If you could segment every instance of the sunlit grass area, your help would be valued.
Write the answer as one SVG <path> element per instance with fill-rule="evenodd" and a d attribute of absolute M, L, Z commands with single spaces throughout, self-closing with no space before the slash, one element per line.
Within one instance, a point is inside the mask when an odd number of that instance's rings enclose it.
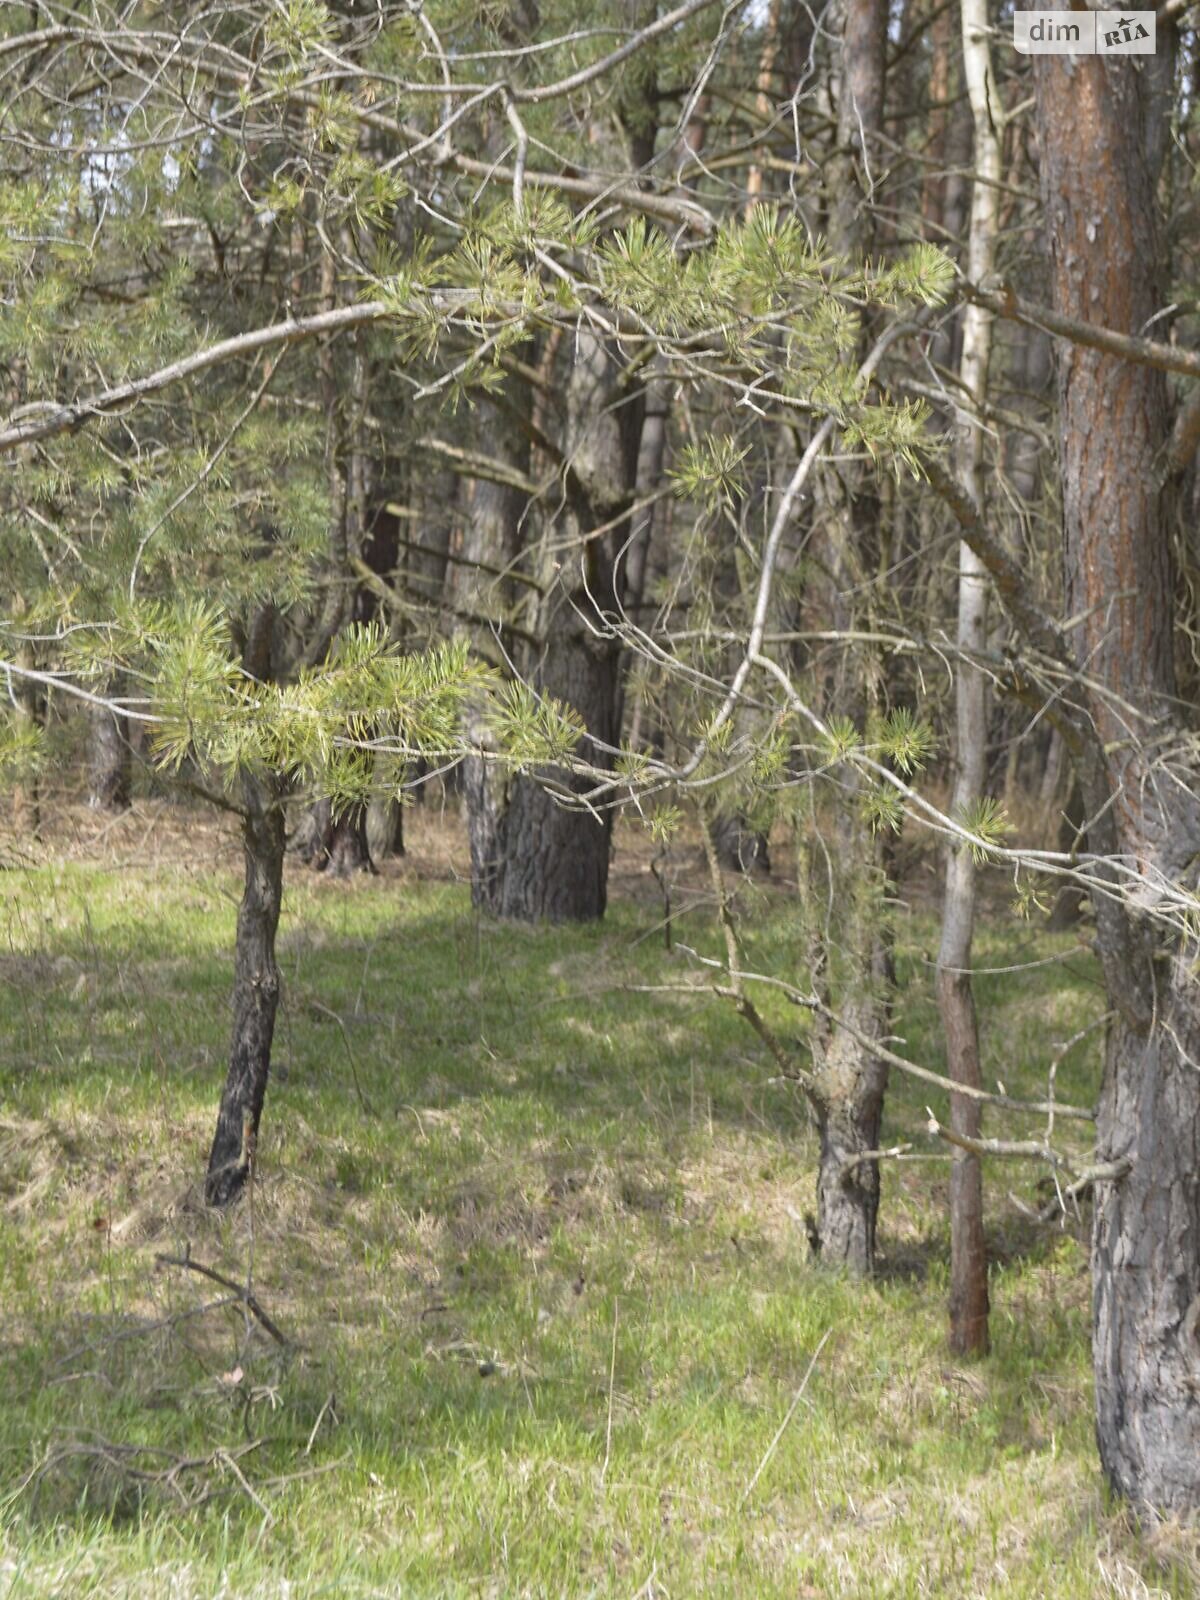
<path fill-rule="evenodd" d="M 1027 1215 L 1054 1195 L 1040 1169 L 1011 1163 L 988 1168 L 994 1350 L 985 1361 L 959 1366 L 945 1349 L 946 1167 L 924 1127 L 945 1102 L 923 1083 L 893 1078 L 884 1141 L 930 1159 L 885 1165 L 880 1278 L 864 1287 L 814 1263 L 806 1240 L 817 1146 L 804 1103 L 725 1001 L 666 991 L 700 973 L 678 945 L 719 953 L 703 872 L 680 851 L 671 952 L 643 843 L 621 833 L 610 915 L 601 927 L 534 930 L 482 922 L 471 909 L 454 818 L 410 813 L 408 859 L 346 886 L 290 869 L 280 943 L 286 995 L 251 1197 L 224 1220 L 203 1209 L 198 1188 L 223 1073 L 239 862 L 233 833 L 145 804 L 101 837 L 83 836 L 52 865 L 18 862 L 0 876 L 0 1363 L 1 1595 L 298 1596 L 1137 1596 L 1192 1593 L 1183 1536 L 1139 1533 L 1105 1499 L 1092 1437 L 1084 1215 L 1043 1227 Z M 1085 934 L 1050 935 L 1010 914 L 1001 880 L 979 964 L 1004 969 L 977 983 L 988 1081 L 1041 1097 L 1056 1049 L 1104 1010 Z M 941 1067 L 929 961 L 936 936 L 915 875 L 898 905 L 897 1051 Z M 776 880 L 737 891 L 750 966 L 794 972 L 795 916 L 782 846 Z M 1097 1089 L 1099 1033 L 1062 1058 L 1055 1093 L 1087 1105 Z M 161 1255 L 209 1266 L 252 1292 L 282 1343 L 233 1291 Z M 768 994 L 763 1008 L 798 1046 L 804 1015 Z"/>

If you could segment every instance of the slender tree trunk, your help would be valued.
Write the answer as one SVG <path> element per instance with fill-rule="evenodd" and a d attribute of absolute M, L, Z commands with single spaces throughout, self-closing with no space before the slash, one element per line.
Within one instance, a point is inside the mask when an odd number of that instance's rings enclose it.
<path fill-rule="evenodd" d="M 971 848 L 959 843 L 948 848 L 937 986 L 950 1078 L 972 1088 L 982 1087 L 977 1020 L 970 973 L 975 914 L 976 866 Z M 956 771 L 951 810 L 962 817 L 981 801 L 985 792 L 988 724 L 987 684 L 983 672 L 966 657 L 985 653 L 988 628 L 988 579 L 980 559 L 965 542 L 959 545 L 958 646 L 963 653 L 956 666 Z M 975 167 L 967 267 L 972 282 L 987 281 L 993 268 L 1001 158 L 995 121 L 996 95 L 987 40 L 987 0 L 961 0 L 965 73 L 975 126 Z M 956 1353 L 980 1353 L 988 1348 L 988 1294 L 981 1165 L 979 1155 L 955 1145 L 951 1173 L 950 1345 Z M 984 426 L 992 336 L 992 314 L 982 308 L 969 304 L 964 311 L 960 379 L 974 411 L 959 432 L 957 469 L 961 485 L 978 512 L 983 512 Z M 981 1102 L 962 1095 L 951 1095 L 951 1128 L 962 1136 L 977 1140 L 981 1131 Z"/>
<path fill-rule="evenodd" d="M 42 805 L 41 782 L 36 762 L 31 762 L 27 770 L 23 771 L 14 786 L 12 796 L 14 829 L 17 834 L 35 840 L 40 838 L 42 825 Z M 31 680 L 17 677 L 13 693 L 15 702 L 14 719 L 18 732 L 36 738 L 45 721 L 45 700 L 41 688 Z M 23 642 L 17 648 L 17 661 L 20 666 L 30 669 L 36 668 L 36 656 L 33 643 Z"/>
<path fill-rule="evenodd" d="M 472 904 L 494 916 L 502 914 L 504 881 L 508 860 L 508 786 L 504 775 L 483 753 L 491 741 L 481 718 L 477 718 L 470 737 L 480 753 L 468 756 L 461 765 L 462 792 L 467 814 L 468 838 L 471 860 Z"/>
<path fill-rule="evenodd" d="M 884 949 L 875 929 L 863 927 L 860 947 L 876 965 L 860 1003 L 848 996 L 841 1002 L 840 1017 L 849 1027 L 832 1027 L 814 1047 L 813 1058 L 821 1094 L 816 1113 L 820 1140 L 817 1185 L 816 1241 L 822 1262 L 864 1277 L 874 1273 L 880 1186 L 878 1162 L 867 1154 L 877 1150 L 888 1074 L 885 1066 L 849 1033 L 850 1026 L 870 1037 L 879 1027 L 880 994 L 890 979 Z"/>
<path fill-rule="evenodd" d="M 1065 788 L 1063 773 L 1070 762 L 1065 739 L 1056 727 L 1050 733 L 1045 760 L 1039 784 L 1036 804 L 1040 817 L 1045 823 L 1043 841 L 1045 848 L 1056 848 L 1059 835 L 1060 816 Z"/>
<path fill-rule="evenodd" d="M 755 114 L 764 129 L 769 123 L 773 108 L 773 93 L 780 38 L 781 0 L 769 0 L 764 29 L 759 69 L 756 81 Z M 751 165 L 747 176 L 746 207 L 747 213 L 763 198 L 765 187 L 764 169 L 756 160 Z"/>
<path fill-rule="evenodd" d="M 280 990 L 280 976 L 275 954 L 275 941 L 281 905 L 285 831 L 281 789 L 275 781 L 244 774 L 241 789 L 246 813 L 243 824 L 244 888 L 238 916 L 233 1003 L 234 1017 L 229 1068 L 208 1165 L 205 1189 L 207 1203 L 218 1208 L 228 1206 L 241 1194 L 253 1162 L 269 1072 L 272 1040 Z"/>
<path fill-rule="evenodd" d="M 1087 820 L 1082 794 L 1072 768 L 1067 767 L 1067 790 L 1065 803 L 1060 807 L 1057 833 L 1050 846 L 1064 853 L 1078 853 L 1084 834 Z M 1084 891 L 1076 882 L 1065 881 L 1058 890 L 1046 926 L 1052 931 L 1065 931 L 1080 921 L 1084 902 Z"/>
<path fill-rule="evenodd" d="M 1195 934 L 1151 920 L 1167 893 L 1193 890 L 1200 843 L 1200 781 L 1194 749 L 1194 716 L 1177 700 L 1173 653 L 1175 585 L 1162 465 L 1168 437 L 1166 385 L 1162 373 L 1077 345 L 1062 345 L 1058 360 L 1067 614 L 1080 620 L 1071 637 L 1087 671 L 1079 769 L 1094 853 L 1118 857 L 1137 877 L 1122 898 L 1093 894 L 1098 949 L 1112 1012 L 1097 1123 L 1097 1151 L 1109 1174 L 1096 1183 L 1093 1234 L 1093 1342 L 1098 1440 L 1104 1469 L 1115 1489 L 1143 1508 L 1184 1515 L 1200 1509 L 1200 1022 Z M 1162 81 L 1170 77 L 1170 35 L 1159 37 L 1160 55 L 1135 72 L 1103 57 L 1036 57 L 1034 63 L 1042 186 L 1056 310 L 1125 333 L 1139 333 L 1162 307 L 1156 209 Z"/>

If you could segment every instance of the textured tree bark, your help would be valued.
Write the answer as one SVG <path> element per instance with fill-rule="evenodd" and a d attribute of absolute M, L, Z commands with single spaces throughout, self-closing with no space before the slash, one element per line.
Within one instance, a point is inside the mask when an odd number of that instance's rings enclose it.
<path fill-rule="evenodd" d="M 406 854 L 404 838 L 404 807 L 393 796 L 382 796 L 372 801 L 368 808 L 366 829 L 369 856 L 372 861 L 381 861 L 391 857 L 402 857 Z M 422 792 L 419 788 L 416 792 L 419 801 Z"/>
<path fill-rule="evenodd" d="M 719 815 L 713 822 L 714 841 L 719 861 L 722 867 L 747 873 L 751 872 L 770 873 L 769 843 L 767 835 L 752 829 L 741 814 Z"/>
<path fill-rule="evenodd" d="M 1154 1027 L 1132 1027 L 1123 1018 L 1113 1025 L 1107 1043 L 1105 1082 L 1099 1108 L 1102 1159 L 1132 1161 L 1127 1177 L 1098 1187 L 1093 1230 L 1094 1352 L 1098 1441 L 1104 1466 L 1112 1485 L 1128 1499 L 1157 1511 L 1185 1515 L 1200 1506 L 1200 1279 L 1197 1242 L 1200 1237 L 1200 1053 L 1200 1014 L 1188 957 L 1181 953 L 1164 984 L 1163 1010 Z"/>
<path fill-rule="evenodd" d="M 1182 1514 L 1200 1509 L 1200 1010 L 1194 934 L 1166 932 L 1148 917 L 1169 886 L 1193 887 L 1200 840 L 1200 789 L 1187 714 L 1174 696 L 1174 577 L 1160 463 L 1169 437 L 1164 375 L 1079 345 L 1063 345 L 1058 360 L 1067 614 L 1079 618 L 1074 647 L 1088 669 L 1086 705 L 1091 730 L 1078 763 L 1093 851 L 1119 858 L 1138 873 L 1133 889 L 1119 900 L 1095 893 L 1097 943 L 1112 1011 L 1097 1126 L 1098 1157 L 1129 1171 L 1096 1185 L 1093 1233 L 1093 1343 L 1098 1439 L 1103 1466 L 1114 1488 L 1144 1509 Z M 1102 57 L 1035 57 L 1040 167 L 1057 312 L 1137 334 L 1161 306 L 1155 204 L 1162 118 L 1156 106 L 1158 78 L 1169 68 L 1170 48 L 1133 73 Z"/>
<path fill-rule="evenodd" d="M 494 664 L 505 665 L 505 658 L 522 660 L 510 629 L 523 589 L 513 574 L 523 546 L 529 541 L 531 510 L 527 493 L 510 485 L 477 478 L 471 486 L 461 562 L 454 565 L 450 579 L 453 598 L 459 610 L 481 620 L 468 629 L 475 648 Z M 477 754 L 468 755 L 461 765 L 462 792 L 467 815 L 473 906 L 491 915 L 502 915 L 505 876 L 509 860 L 508 839 L 509 784 L 504 768 L 489 758 L 495 744 L 480 706 L 468 712 L 468 737 Z M 527 382 L 510 376 L 500 400 L 483 402 L 476 442 L 481 454 L 527 477 L 530 469 L 530 441 L 522 423 L 533 403 Z"/>
<path fill-rule="evenodd" d="M 357 804 L 349 807 L 331 820 L 326 856 L 323 869 L 328 877 L 343 879 L 361 873 L 376 874 L 376 869 L 371 857 L 367 835 L 367 821 L 368 809 L 365 804 Z"/>
<path fill-rule="evenodd" d="M 947 850 L 942 926 L 937 973 L 937 993 L 946 1044 L 949 1077 L 969 1087 L 982 1088 L 977 1019 L 970 974 L 975 915 L 976 867 L 971 848 L 958 843 Z M 970 658 L 982 656 L 987 646 L 988 578 L 979 558 L 964 541 L 959 547 L 958 643 L 963 654 L 956 665 L 956 768 L 951 811 L 962 817 L 984 797 L 987 772 L 988 702 L 986 679 Z M 994 86 L 988 42 L 987 0 L 962 0 L 961 9 L 965 74 L 975 127 L 974 172 L 967 268 L 972 282 L 986 282 L 993 270 L 1002 154 L 994 119 Z M 960 1145 L 953 1146 L 950 1192 L 951 1245 L 950 1346 L 957 1354 L 982 1353 L 988 1348 L 988 1272 L 983 1220 L 982 1170 L 979 1156 Z M 960 378 L 974 410 L 959 432 L 956 467 L 962 488 L 979 514 L 983 512 L 985 455 L 984 424 L 992 335 L 992 314 L 973 304 L 964 308 Z M 951 1095 L 951 1131 L 977 1140 L 981 1131 L 981 1102 L 963 1095 Z"/>
<path fill-rule="evenodd" d="M 229 1067 L 208 1164 L 205 1192 L 208 1205 L 228 1207 L 242 1193 L 253 1162 L 269 1072 L 272 1041 L 280 990 L 280 976 L 275 955 L 275 940 L 281 905 L 285 831 L 281 792 L 275 782 L 245 774 L 241 786 L 246 813 L 243 824 L 244 888 L 238 916 L 233 1002 L 234 1017 Z"/>
<path fill-rule="evenodd" d="M 91 809 L 111 813 L 127 809 L 130 803 L 131 763 L 127 732 L 117 715 L 103 707 L 89 707 L 88 722 L 88 804 Z M 109 692 L 116 695 L 119 685 L 110 683 Z"/>
<path fill-rule="evenodd" d="M 317 871 L 334 878 L 346 879 L 358 872 L 375 873 L 367 832 L 368 806 L 364 804 L 352 805 L 335 817 L 330 799 L 322 798 L 312 804 L 303 819 L 292 842 L 294 853 Z"/>
<path fill-rule="evenodd" d="M 600 919 L 606 909 L 611 821 L 608 812 L 601 817 L 565 806 L 546 785 L 580 794 L 589 783 L 560 768 L 537 776 L 519 774 L 512 780 L 510 805 L 504 827 L 505 860 L 500 914 L 523 921 L 584 921 Z M 558 614 L 535 680 L 538 691 L 567 703 L 581 715 L 588 730 L 576 754 L 602 768 L 611 758 L 595 740 L 614 743 L 619 655 L 610 642 L 591 639 L 579 617 Z"/>
<path fill-rule="evenodd" d="M 869 1045 L 887 1034 L 891 964 L 883 891 L 885 878 L 883 846 L 862 815 L 859 778 L 848 768 L 838 775 L 828 817 L 814 816 L 813 827 L 829 834 L 829 848 L 801 847 L 800 883 L 806 899 L 812 979 L 832 1011 L 855 1031 L 832 1021 L 814 1031 L 812 1043 L 820 1144 L 817 1190 L 816 1243 L 822 1260 L 865 1276 L 874 1270 L 879 1184 L 878 1164 L 865 1154 L 876 1149 L 887 1071 Z M 884 0 L 842 0 L 837 9 L 840 36 L 836 153 L 829 167 L 829 240 L 838 253 L 853 257 L 869 251 L 873 232 L 869 203 L 883 110 L 887 7 Z M 849 463 L 821 474 L 816 486 L 818 513 L 810 547 L 818 573 L 805 597 L 816 627 L 850 634 L 856 626 L 853 595 L 864 593 L 877 566 L 871 553 L 879 538 L 879 506 L 864 472 Z M 865 685 L 882 680 L 859 648 L 844 642 L 818 670 L 817 700 L 825 716 L 864 720 L 871 692 Z"/>
<path fill-rule="evenodd" d="M 620 368 L 601 338 L 583 331 L 572 341 L 564 451 L 566 462 L 561 513 L 549 536 L 566 547 L 543 572 L 545 588 L 538 630 L 543 645 L 531 676 L 537 689 L 575 709 L 587 729 L 576 754 L 596 767 L 608 768 L 618 736 L 620 651 L 609 628 L 622 609 L 621 569 L 614 556 L 628 537 L 627 519 L 635 480 L 642 408 L 620 389 Z M 505 864 L 500 901 L 501 914 L 521 920 L 583 921 L 601 918 L 606 907 L 611 817 L 562 804 L 548 787 L 579 795 L 591 788 L 591 780 L 554 769 L 542 774 L 518 774 L 512 781 L 505 830 Z"/>
<path fill-rule="evenodd" d="M 816 1111 L 820 1143 L 817 1185 L 816 1241 L 821 1262 L 846 1269 L 857 1276 L 869 1276 L 874 1272 L 880 1187 L 878 1162 L 866 1154 L 879 1149 L 879 1135 L 888 1068 L 858 1044 L 845 1028 L 834 1028 L 814 1050 L 814 1064 L 822 1095 Z M 862 1006 L 845 1001 L 840 1016 L 851 1025 L 864 1030 L 878 1028 L 879 1003 L 869 998 Z M 876 956 L 879 952 L 879 940 L 872 940 Z M 885 982 L 885 973 L 879 972 L 876 981 Z"/>
<path fill-rule="evenodd" d="M 472 904 L 478 909 L 497 916 L 502 913 L 504 881 L 508 863 L 508 785 L 504 774 L 482 754 L 489 740 L 485 727 L 479 727 L 472 733 L 472 740 L 481 753 L 468 756 L 461 765 L 462 793 L 466 809 L 471 866 Z"/>
<path fill-rule="evenodd" d="M 950 1180 L 951 1258 L 949 1309 L 949 1344 L 957 1354 L 984 1354 L 989 1346 L 989 1299 L 981 1166 L 979 1156 L 957 1145 L 953 1149 Z M 944 963 L 946 952 L 961 943 L 946 924 L 937 979 L 937 994 L 951 1076 L 956 1082 L 975 1087 L 982 1086 L 976 1011 L 970 977 Z M 951 1131 L 977 1140 L 981 1134 L 980 1103 L 962 1095 L 951 1095 Z M 964 891 L 955 886 L 951 863 L 947 875 L 947 900 L 954 896 L 961 911 Z"/>

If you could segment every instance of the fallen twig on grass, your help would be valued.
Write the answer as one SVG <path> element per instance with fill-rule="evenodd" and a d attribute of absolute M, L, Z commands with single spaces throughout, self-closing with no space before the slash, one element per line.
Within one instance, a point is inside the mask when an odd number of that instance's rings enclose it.
<path fill-rule="evenodd" d="M 180 1257 L 157 1253 L 155 1257 L 156 1263 L 162 1266 L 173 1266 L 195 1272 L 229 1289 L 246 1307 L 269 1335 L 284 1348 L 290 1348 L 290 1342 L 263 1308 L 255 1295 L 247 1288 L 228 1276 L 191 1258 L 190 1253 Z"/>
<path fill-rule="evenodd" d="M 614 1310 L 612 1336 L 612 1343 L 608 1395 L 605 1453 L 599 1481 L 603 1486 L 608 1470 L 611 1454 L 613 1408 L 619 1305 L 619 1300 L 614 1299 Z"/>
<path fill-rule="evenodd" d="M 216 1491 L 212 1476 L 204 1478 L 192 1489 L 185 1480 L 231 1468 L 240 1487 L 265 1512 L 262 1502 L 250 1487 L 236 1462 L 262 1446 L 265 1441 L 259 1438 L 231 1448 L 220 1448 L 204 1455 L 181 1455 L 163 1446 L 123 1443 L 97 1436 L 93 1438 L 75 1438 L 49 1449 L 43 1458 L 24 1478 L 18 1488 L 18 1493 L 36 1485 L 52 1471 L 72 1460 L 88 1460 L 100 1463 L 119 1476 L 141 1485 L 159 1487 L 170 1491 L 184 1508 L 193 1509 L 207 1502 Z M 159 1466 L 150 1466 L 151 1461 L 164 1462 Z"/>
<path fill-rule="evenodd" d="M 144 1488 L 168 1491 L 183 1509 L 194 1510 L 212 1500 L 230 1481 L 249 1499 L 270 1526 L 276 1519 L 262 1495 L 278 1492 L 291 1484 L 331 1472 L 350 1464 L 348 1456 L 267 1477 L 251 1483 L 240 1463 L 272 1441 L 262 1436 L 237 1445 L 219 1447 L 206 1454 L 186 1455 L 164 1446 L 118 1442 L 96 1435 L 73 1437 L 51 1445 L 20 1482 L 15 1492 L 18 1496 L 31 1489 L 35 1492 L 43 1479 L 74 1461 L 92 1462 L 121 1478 Z"/>
<path fill-rule="evenodd" d="M 376 1115 L 361 1086 L 355 1057 L 344 1020 L 337 1012 L 311 996 L 304 996 L 304 1000 L 314 1011 L 336 1023 L 340 1029 L 350 1067 L 356 1097 L 362 1110 L 371 1118 Z"/>
<path fill-rule="evenodd" d="M 738 1503 L 738 1511 L 742 1509 L 772 1458 L 790 1422 L 802 1399 L 818 1359 L 832 1332 L 830 1327 L 822 1336 L 812 1355 L 800 1385 L 778 1429 Z"/>

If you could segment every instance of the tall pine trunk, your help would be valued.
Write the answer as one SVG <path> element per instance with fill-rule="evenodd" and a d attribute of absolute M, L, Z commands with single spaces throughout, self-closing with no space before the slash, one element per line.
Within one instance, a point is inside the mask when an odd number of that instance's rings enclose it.
<path fill-rule="evenodd" d="M 887 1071 L 871 1047 L 888 1032 L 891 961 L 884 900 L 886 865 L 882 840 L 872 834 L 861 804 L 861 778 L 845 763 L 833 776 L 828 819 L 814 814 L 813 827 L 830 829 L 831 848 L 802 848 L 801 880 L 806 899 L 813 978 L 835 1018 L 814 1031 L 812 1046 L 820 1145 L 817 1190 L 817 1244 L 822 1260 L 865 1276 L 874 1271 L 879 1185 L 876 1151 Z M 838 7 L 837 150 L 829 166 L 829 240 L 837 253 L 853 258 L 869 252 L 874 230 L 865 199 L 870 176 L 876 169 L 883 110 L 887 12 L 885 0 L 842 0 Z M 811 547 L 820 576 L 811 583 L 807 604 L 819 627 L 849 634 L 856 630 L 855 598 L 869 591 L 879 508 L 870 480 L 855 463 L 823 471 L 817 485 L 818 516 Z M 819 703 L 826 720 L 849 718 L 861 726 L 882 673 L 864 650 L 846 641 L 836 646 L 836 660 L 820 673 Z"/>
<path fill-rule="evenodd" d="M 1112 1012 L 1097 1123 L 1098 1156 L 1109 1172 L 1097 1182 L 1093 1226 L 1093 1344 L 1098 1442 L 1112 1486 L 1140 1506 L 1177 1514 L 1200 1510 L 1200 1070 L 1200 1005 L 1195 934 L 1155 918 L 1173 892 L 1194 890 L 1200 823 L 1194 713 L 1177 701 L 1174 659 L 1175 585 L 1163 468 L 1167 437 L 1167 388 L 1161 372 L 1073 343 L 1058 350 L 1067 614 L 1079 620 L 1071 638 L 1087 671 L 1080 773 L 1093 852 L 1118 858 L 1136 878 L 1109 877 L 1119 900 L 1096 892 L 1097 944 Z M 1155 194 L 1162 147 L 1162 82 L 1170 82 L 1170 42 L 1160 34 L 1160 57 L 1132 64 L 1103 57 L 1035 57 L 1040 164 L 1056 309 L 1068 316 L 1137 336 L 1163 304 Z"/>
<path fill-rule="evenodd" d="M 975 919 L 976 863 L 970 846 L 958 841 L 948 847 L 936 990 L 945 1037 L 949 1077 L 973 1089 L 982 1085 L 977 1018 L 970 971 Z M 980 657 L 987 648 L 988 578 L 980 559 L 965 541 L 960 544 L 957 640 L 961 654 L 955 668 L 956 712 L 955 771 L 952 812 L 965 817 L 984 797 L 987 765 L 988 701 L 986 678 L 970 657 Z M 997 226 L 1001 154 L 994 118 L 995 87 L 987 42 L 987 0 L 961 0 L 964 65 L 975 130 L 975 155 L 967 270 L 973 283 L 986 281 L 992 272 Z M 951 1239 L 950 1348 L 961 1354 L 987 1351 L 989 1306 L 980 1155 L 964 1145 L 954 1145 L 950 1189 Z M 992 313 L 973 304 L 964 308 L 960 380 L 973 412 L 960 428 L 956 464 L 960 484 L 978 514 L 983 514 L 985 451 L 984 425 L 992 338 Z M 966 1095 L 951 1095 L 951 1131 L 975 1141 L 981 1134 L 981 1104 Z"/>

